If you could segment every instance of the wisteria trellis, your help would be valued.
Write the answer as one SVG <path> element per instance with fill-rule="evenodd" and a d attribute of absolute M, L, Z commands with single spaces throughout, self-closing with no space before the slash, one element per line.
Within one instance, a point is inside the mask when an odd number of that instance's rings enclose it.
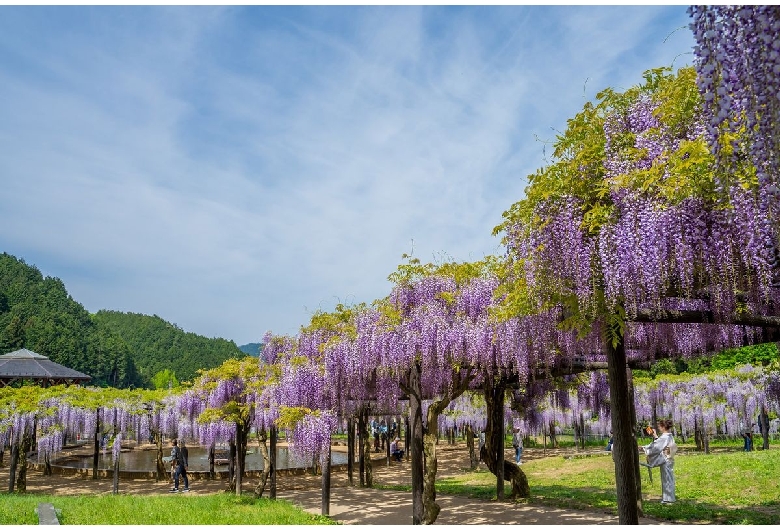
<path fill-rule="evenodd" d="M 737 315 L 780 316 L 778 148 L 780 76 L 780 12 L 776 6 L 692 7 L 692 26 L 697 42 L 696 77 L 689 70 L 650 73 L 645 84 L 620 94 L 605 90 L 596 105 L 588 105 L 557 143 L 554 164 L 532 177 L 526 198 L 505 214 L 506 269 L 484 266 L 464 279 L 453 267 L 434 267 L 397 283 L 387 298 L 374 305 L 357 308 L 333 326 L 310 326 L 295 337 L 267 337 L 264 342 L 265 363 L 250 373 L 205 373 L 192 389 L 179 396 L 157 400 L 152 412 L 143 412 L 130 400 L 111 401 L 99 412 L 110 418 L 115 450 L 127 435 L 141 436 L 153 430 L 195 438 L 205 443 L 232 439 L 237 420 L 259 429 L 273 424 L 285 408 L 306 411 L 292 430 L 293 444 L 301 450 L 316 452 L 326 446 L 338 416 L 353 413 L 367 400 L 386 410 L 397 410 L 404 375 L 412 364 L 420 362 L 422 386 L 428 397 L 447 391 L 465 367 L 479 370 L 472 386 L 485 384 L 485 374 L 506 373 L 531 391 L 537 373 L 565 361 L 604 361 L 605 335 L 622 341 L 629 361 L 679 355 L 690 357 L 766 338 L 762 326 L 739 325 Z M 0 436 L 7 440 L 27 431 L 32 413 L 44 432 L 38 442 L 43 455 L 61 445 L 65 430 L 56 425 L 94 421 L 67 407 L 59 407 L 66 416 L 52 420 L 52 412 L 22 412 L 1 420 Z M 711 322 L 664 323 L 665 313 L 676 310 L 709 313 Z M 584 412 L 588 396 L 579 394 L 568 401 Z M 690 409 L 707 423 L 711 408 Z M 532 421 L 525 419 L 527 429 L 545 420 L 543 411 Z M 735 419 L 725 419 L 720 424 L 732 430 Z M 277 366 L 274 373 L 261 370 L 261 366 Z"/>

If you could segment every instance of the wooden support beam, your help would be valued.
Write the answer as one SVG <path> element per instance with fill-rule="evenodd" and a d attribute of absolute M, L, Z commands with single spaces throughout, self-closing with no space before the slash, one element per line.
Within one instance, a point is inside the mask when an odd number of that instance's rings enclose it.
<path fill-rule="evenodd" d="M 711 311 L 673 310 L 660 310 L 640 309 L 634 317 L 627 319 L 628 322 L 647 323 L 679 323 L 702 324 L 718 324 L 741 325 L 765 328 L 780 328 L 780 316 L 739 314 L 731 315 L 725 320 L 717 316 Z"/>

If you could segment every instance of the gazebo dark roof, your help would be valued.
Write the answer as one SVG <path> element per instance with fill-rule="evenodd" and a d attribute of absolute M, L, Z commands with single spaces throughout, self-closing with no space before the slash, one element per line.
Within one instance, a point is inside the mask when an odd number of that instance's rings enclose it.
<path fill-rule="evenodd" d="M 90 376 L 54 362 L 44 356 L 26 349 L 21 349 L 0 356 L 0 387 L 6 386 L 17 380 L 29 380 L 40 381 L 43 387 L 53 384 L 83 382 L 91 380 Z"/>

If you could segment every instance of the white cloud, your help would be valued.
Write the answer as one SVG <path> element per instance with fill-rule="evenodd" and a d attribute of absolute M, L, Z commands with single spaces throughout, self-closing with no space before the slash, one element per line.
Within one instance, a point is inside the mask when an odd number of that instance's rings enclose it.
<path fill-rule="evenodd" d="M 0 28 L 0 82 L 5 96 L 0 103 L 0 176 L 4 221 L 0 227 L 0 247 L 64 281 L 74 298 L 93 311 L 103 308 L 156 314 L 194 333 L 257 342 L 266 329 L 293 334 L 316 308 L 329 309 L 337 302 L 367 302 L 388 294 L 387 276 L 411 248 L 424 261 L 445 255 L 463 261 L 502 251 L 490 233 L 504 210 L 521 197 L 526 175 L 542 164 L 542 144 L 533 138 L 549 139 L 597 91 L 607 85 L 628 86 L 639 81 L 643 69 L 664 65 L 691 46 L 691 37 L 680 31 L 664 45 L 663 39 L 685 19 L 684 8 L 429 8 L 155 9 L 91 9 L 74 27 L 40 16 L 46 9 L 14 9 Z"/>

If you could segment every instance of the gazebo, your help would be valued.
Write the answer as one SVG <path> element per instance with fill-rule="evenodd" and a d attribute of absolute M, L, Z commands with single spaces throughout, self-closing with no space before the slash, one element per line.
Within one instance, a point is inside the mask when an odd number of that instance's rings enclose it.
<path fill-rule="evenodd" d="M 16 381 L 35 381 L 43 387 L 47 387 L 51 385 L 81 383 L 91 380 L 90 376 L 54 362 L 42 355 L 26 349 L 21 349 L 0 356 L 0 388 L 5 387 Z"/>

